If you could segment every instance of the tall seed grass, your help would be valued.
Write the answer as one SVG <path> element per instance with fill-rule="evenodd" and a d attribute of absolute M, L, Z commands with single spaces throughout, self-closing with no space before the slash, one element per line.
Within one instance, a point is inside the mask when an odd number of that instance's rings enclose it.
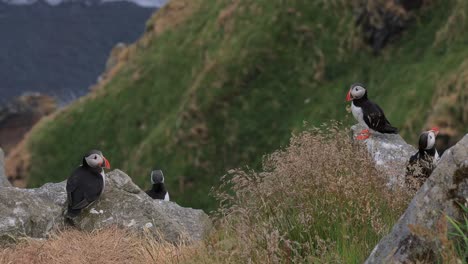
<path fill-rule="evenodd" d="M 223 237 L 232 238 L 228 248 L 216 247 L 217 252 L 225 250 L 224 255 L 234 262 L 275 263 L 331 262 L 358 263 L 363 261 L 383 235 L 387 233 L 402 213 L 410 198 L 403 193 L 393 193 L 385 187 L 385 180 L 380 177 L 366 151 L 351 141 L 348 131 L 334 124 L 319 129 L 312 128 L 298 135 L 293 135 L 288 147 L 264 158 L 262 173 L 247 169 L 230 171 L 217 193 L 221 206 L 217 213 Z"/>

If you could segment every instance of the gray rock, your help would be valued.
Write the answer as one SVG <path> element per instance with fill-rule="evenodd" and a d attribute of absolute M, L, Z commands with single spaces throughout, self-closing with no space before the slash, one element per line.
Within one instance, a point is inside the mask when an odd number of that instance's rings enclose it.
<path fill-rule="evenodd" d="M 107 174 L 106 188 L 100 199 L 84 210 L 81 215 L 71 221 L 76 228 L 85 231 L 90 231 L 110 226 L 118 226 L 141 232 L 147 232 L 171 242 L 177 243 L 182 239 L 190 241 L 200 240 L 207 234 L 211 227 L 211 222 L 208 216 L 201 210 L 197 210 L 181 207 L 172 202 L 161 201 L 152 199 L 130 180 L 132 179 L 121 171 L 115 170 Z M 28 236 L 38 238 L 45 238 L 52 232 L 62 228 L 65 224 L 64 214 L 66 210 L 66 199 L 65 182 L 59 183 L 50 183 L 36 189 L 24 189 L 5 187 L 0 188 L 0 241 L 9 237 L 13 239 L 20 236 Z"/>
<path fill-rule="evenodd" d="M 468 133 L 462 140 L 453 147 L 444 153 L 438 165 L 429 178 L 417 193 L 411 202 L 408 208 L 389 234 L 382 239 L 372 252 L 366 262 L 367 264 L 380 263 L 408 263 L 435 262 L 435 257 L 440 249 L 440 245 L 432 239 L 426 239 L 411 232 L 409 227 L 413 226 L 423 230 L 435 231 L 438 221 L 446 215 L 458 220 L 462 219 L 462 212 L 457 203 L 467 204 L 468 200 Z"/>
<path fill-rule="evenodd" d="M 106 186 L 105 192 L 97 202 L 89 207 L 78 217 L 73 219 L 74 225 L 83 230 L 90 231 L 112 225 L 116 225 L 141 231 L 147 230 L 156 234 L 162 235 L 164 239 L 175 243 L 181 239 L 196 240 L 201 240 L 210 228 L 210 221 L 208 217 L 202 210 L 198 210 L 183 208 L 172 202 L 151 199 L 148 195 L 132 182 L 129 176 L 118 170 L 116 170 L 108 174 L 108 180 Z"/>
<path fill-rule="evenodd" d="M 63 212 L 66 203 L 65 182 L 56 184 L 47 184 L 37 189 L 24 189 L 9 187 L 0 187 L 0 241 L 4 242 L 8 238 L 14 239 L 23 236 L 28 236 L 38 238 L 46 237 L 51 231 L 61 227 L 64 221 Z"/>
<path fill-rule="evenodd" d="M 4 162 L 4 153 L 2 149 L 0 147 L 0 187 L 10 187 L 11 185 L 7 178 L 6 173 L 5 175 Z"/>
<path fill-rule="evenodd" d="M 388 186 L 404 186 L 404 181 L 406 170 L 406 165 L 410 157 L 418 151 L 413 146 L 406 143 L 400 135 L 396 134 L 389 134 L 373 133 L 370 138 L 362 142 L 364 142 L 376 165 L 376 168 L 387 178 Z M 351 127 L 354 138 L 364 127 L 358 124 Z"/>

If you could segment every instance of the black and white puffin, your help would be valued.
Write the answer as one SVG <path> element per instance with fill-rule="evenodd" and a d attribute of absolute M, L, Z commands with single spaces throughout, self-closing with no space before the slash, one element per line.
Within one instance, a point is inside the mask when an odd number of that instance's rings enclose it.
<path fill-rule="evenodd" d="M 352 84 L 347 94 L 346 101 L 352 101 L 351 106 L 352 113 L 356 120 L 363 126 L 368 128 L 361 131 L 357 137 L 358 140 L 363 140 L 369 138 L 370 134 L 369 130 L 389 134 L 398 134 L 398 129 L 392 126 L 388 120 L 387 120 L 383 111 L 378 105 L 368 99 L 367 91 L 362 84 L 356 83 Z"/>
<path fill-rule="evenodd" d="M 85 208 L 97 200 L 103 192 L 105 187 L 105 175 L 104 168 L 110 169 L 110 163 L 103 155 L 101 151 L 97 150 L 92 150 L 84 155 L 81 165 L 76 169 L 74 171 L 68 179 L 66 187 L 67 194 L 68 208 L 67 217 L 75 217 Z"/>
<path fill-rule="evenodd" d="M 436 166 L 439 159 L 439 155 L 437 151 L 435 146 L 436 138 L 439 133 L 439 129 L 436 127 L 434 127 L 430 130 L 422 133 L 419 138 L 418 150 L 415 154 L 411 156 L 408 162 L 406 170 L 406 182 L 409 187 L 416 189 L 418 189 L 431 174 L 433 170 Z"/>
<path fill-rule="evenodd" d="M 152 189 L 151 189 L 145 192 L 151 197 L 151 198 L 156 199 L 168 201 L 170 200 L 169 195 L 165 187 L 164 180 L 164 176 L 162 170 L 155 170 L 151 172 L 151 177 Z"/>

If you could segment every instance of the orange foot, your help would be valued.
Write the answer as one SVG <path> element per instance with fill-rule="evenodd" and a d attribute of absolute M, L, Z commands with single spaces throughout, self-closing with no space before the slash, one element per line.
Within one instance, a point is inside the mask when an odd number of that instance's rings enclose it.
<path fill-rule="evenodd" d="M 370 133 L 368 129 L 365 129 L 361 131 L 356 137 L 357 140 L 364 140 L 369 138 L 370 137 Z"/>

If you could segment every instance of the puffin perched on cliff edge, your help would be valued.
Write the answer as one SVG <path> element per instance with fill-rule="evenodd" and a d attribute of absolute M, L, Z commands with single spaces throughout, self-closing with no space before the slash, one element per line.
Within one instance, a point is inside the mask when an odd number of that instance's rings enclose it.
<path fill-rule="evenodd" d="M 357 137 L 358 140 L 363 140 L 369 138 L 370 134 L 369 130 L 389 134 L 398 134 L 398 129 L 392 126 L 388 120 L 387 120 L 383 111 L 378 105 L 368 99 L 367 91 L 361 83 L 356 83 L 351 85 L 346 97 L 346 101 L 352 101 L 351 106 L 352 113 L 356 120 L 362 125 L 369 128 L 361 131 Z"/>
<path fill-rule="evenodd" d="M 405 181 L 408 186 L 409 187 L 415 190 L 417 190 L 431 174 L 433 170 L 436 166 L 439 159 L 439 155 L 437 151 L 435 146 L 436 138 L 439 133 L 439 129 L 437 127 L 433 127 L 431 130 L 423 132 L 419 137 L 418 148 L 418 152 L 411 156 L 408 162 L 406 170 L 406 177 Z"/>
<path fill-rule="evenodd" d="M 81 165 L 76 169 L 74 171 L 68 179 L 66 187 L 68 207 L 67 217 L 75 217 L 85 208 L 97 200 L 105 189 L 105 175 L 104 168 L 110 169 L 109 161 L 104 157 L 101 151 L 97 150 L 92 150 L 84 155 Z"/>
<path fill-rule="evenodd" d="M 152 189 L 151 189 L 145 192 L 151 197 L 151 198 L 156 199 L 168 201 L 170 200 L 169 194 L 166 189 L 164 183 L 164 176 L 162 170 L 155 170 L 151 172 L 151 177 Z"/>

